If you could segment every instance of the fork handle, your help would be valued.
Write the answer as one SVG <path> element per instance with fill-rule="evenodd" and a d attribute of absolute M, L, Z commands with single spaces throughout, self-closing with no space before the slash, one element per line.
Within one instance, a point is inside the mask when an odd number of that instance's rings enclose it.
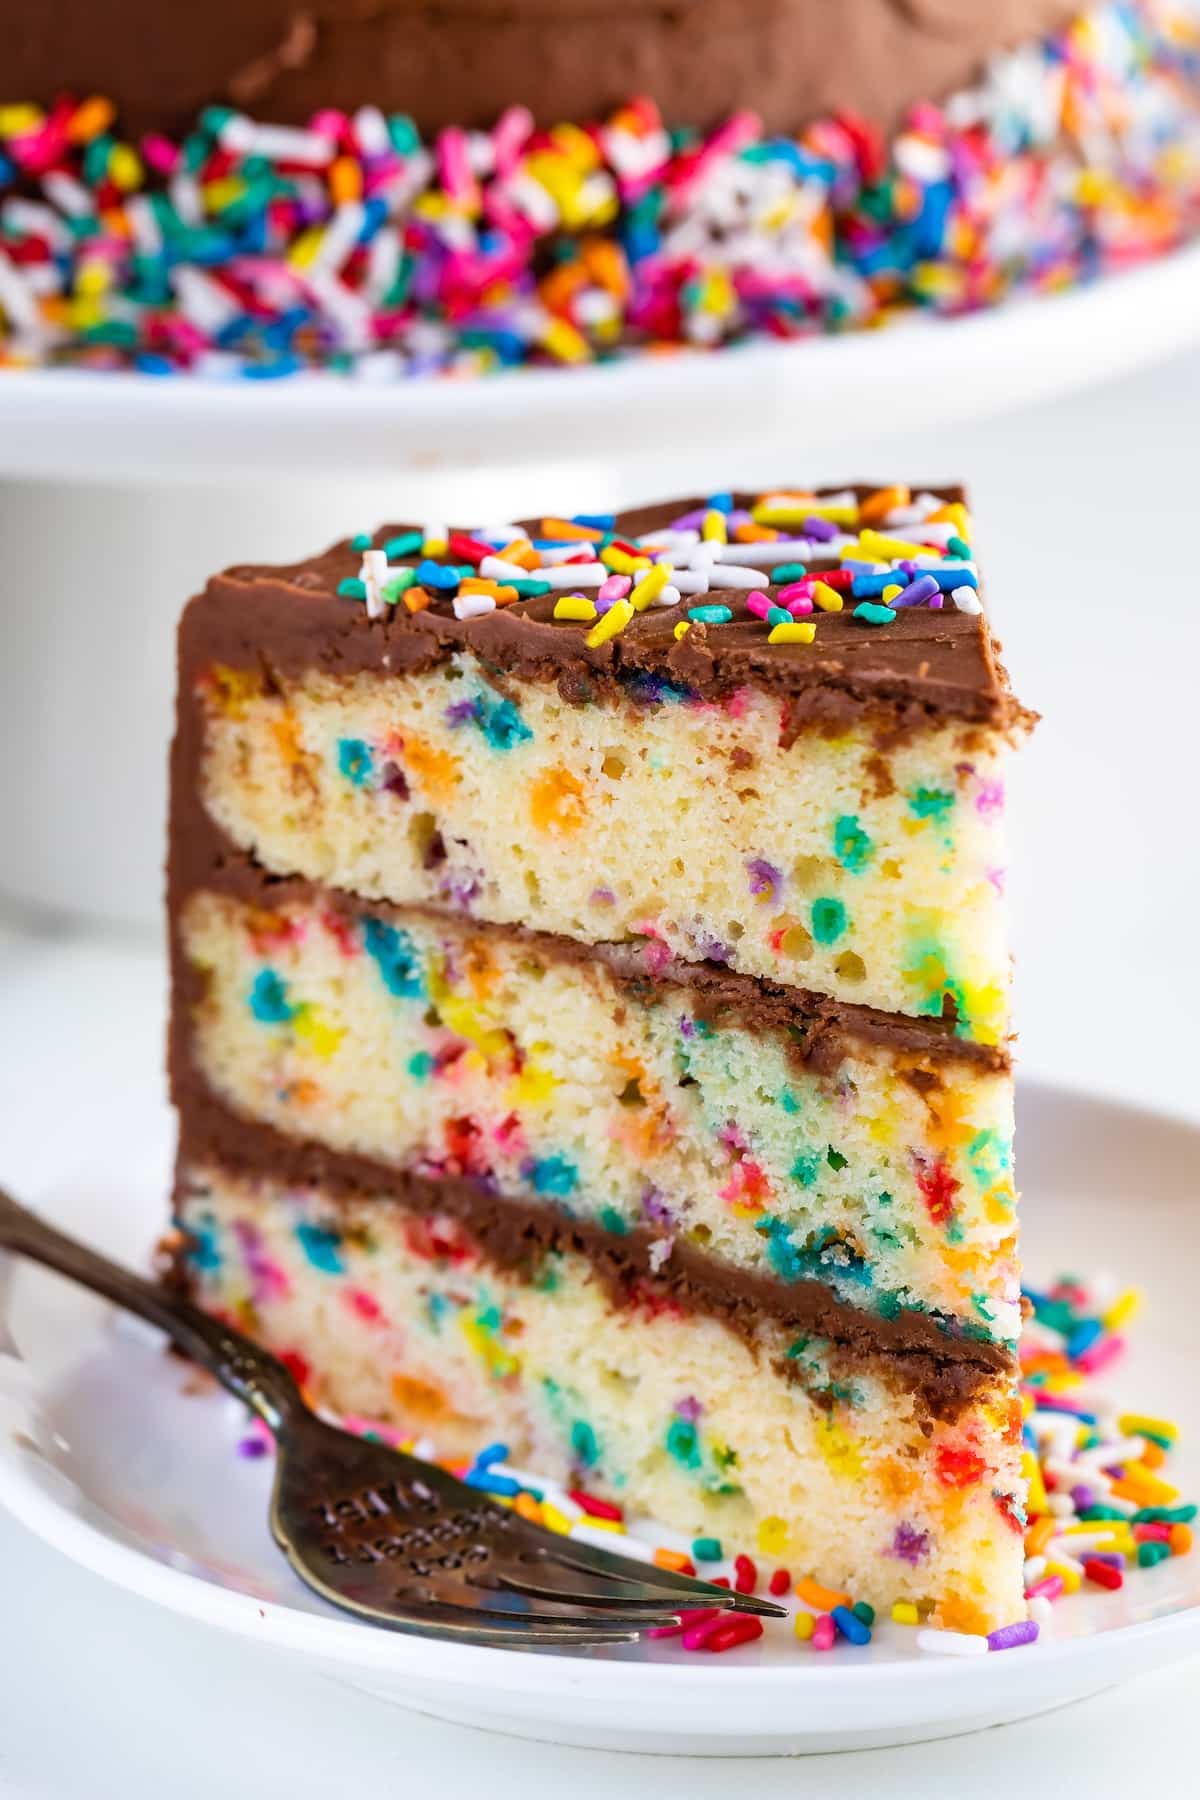
<path fill-rule="evenodd" d="M 39 1219 L 0 1188 L 0 1248 L 27 1257 L 81 1285 L 164 1331 L 181 1350 L 212 1374 L 231 1393 L 244 1402 L 274 1430 L 305 1407 L 297 1384 L 285 1365 L 230 1326 L 206 1314 L 185 1298 L 116 1264 Z"/>

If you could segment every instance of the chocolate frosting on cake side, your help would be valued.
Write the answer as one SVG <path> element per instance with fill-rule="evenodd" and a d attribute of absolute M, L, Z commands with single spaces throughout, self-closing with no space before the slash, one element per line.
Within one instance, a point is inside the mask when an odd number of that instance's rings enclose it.
<path fill-rule="evenodd" d="M 937 100 L 975 80 L 990 54 L 1055 30 L 1082 7 L 1076 0 L 839 0 L 617 0 L 208 0 L 201 6 L 143 0 L 0 0 L 7 99 L 49 101 L 64 90 L 112 96 L 131 131 L 180 129 L 205 105 L 222 101 L 268 121 L 303 122 L 323 106 L 353 111 L 365 102 L 412 115 L 426 132 L 452 123 L 487 127 L 509 104 L 526 104 L 541 125 L 598 119 L 637 94 L 656 99 L 669 123 L 708 127 L 739 108 L 757 112 L 770 130 L 793 130 L 814 118 L 848 108 L 889 129 L 915 100 Z"/>

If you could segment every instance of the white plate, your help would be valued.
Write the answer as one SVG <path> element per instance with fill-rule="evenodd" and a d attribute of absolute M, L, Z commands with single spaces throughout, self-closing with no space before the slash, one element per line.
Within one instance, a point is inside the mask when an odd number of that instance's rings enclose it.
<path fill-rule="evenodd" d="M 824 455 L 826 446 L 892 428 L 911 432 L 1041 400 L 1136 369 L 1200 338 L 1200 244 L 1062 295 L 1023 297 L 959 321 L 919 317 L 889 329 L 789 343 L 761 342 L 713 354 L 646 355 L 591 369 L 514 371 L 479 380 L 402 382 L 377 387 L 315 373 L 277 382 L 212 382 L 141 375 L 32 370 L 0 372 L 0 475 L 88 480 L 357 474 L 402 477 L 547 464 L 596 467 L 618 458 L 623 471 L 651 484 L 658 457 L 719 441 L 728 469 L 740 453 L 771 442 L 787 449 L 795 466 Z"/>
<path fill-rule="evenodd" d="M 887 1624 L 868 1649 L 818 1656 L 773 1627 L 758 1645 L 718 1658 L 687 1655 L 662 1642 L 617 1654 L 531 1656 L 409 1639 L 342 1618 L 309 1595 L 274 1551 L 265 1526 L 269 1466 L 237 1457 L 242 1413 L 222 1395 L 185 1393 L 192 1375 L 138 1324 L 122 1324 L 101 1304 L 39 1269 L 13 1264 L 5 1314 L 23 1361 L 0 1358 L 0 1501 L 48 1542 L 96 1572 L 174 1611 L 301 1658 L 336 1681 L 437 1717 L 568 1744 L 724 1755 L 792 1753 L 919 1741 L 1031 1716 L 1200 1649 L 1200 1556 L 1134 1575 L 1120 1594 L 1077 1596 L 1056 1608 L 1053 1638 L 1028 1649 L 962 1661 L 918 1653 L 911 1634 Z M 128 953 L 68 951 L 6 983 L 7 1041 L 24 1047 L 0 1121 L 4 1177 L 49 1218 L 119 1256 L 136 1259 L 162 1224 L 171 1127 L 158 1093 L 159 964 Z M 1200 1256 L 1200 1209 L 1195 1205 L 1200 1130 L 1172 1120 L 1036 1086 L 1022 1095 L 1021 1147 L 1029 1266 L 1038 1274 L 1112 1264 L 1151 1298 L 1130 1363 L 1113 1385 L 1127 1401 L 1178 1417 L 1185 1433 L 1177 1467 L 1185 1494 L 1200 1492 L 1200 1401 L 1194 1377 L 1200 1333 L 1191 1277 Z"/>

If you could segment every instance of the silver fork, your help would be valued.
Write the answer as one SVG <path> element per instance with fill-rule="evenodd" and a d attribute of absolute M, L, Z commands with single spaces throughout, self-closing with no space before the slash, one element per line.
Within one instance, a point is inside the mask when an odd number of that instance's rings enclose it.
<path fill-rule="evenodd" d="M 549 1532 L 501 1506 L 440 1468 L 388 1447 L 352 1435 L 320 1419 L 308 1408 L 292 1375 L 278 1359 L 178 1295 L 126 1270 L 41 1221 L 0 1189 L 0 1247 L 41 1263 L 157 1326 L 268 1425 L 278 1445 L 269 1523 L 276 1542 L 304 1583 L 336 1606 L 391 1629 L 483 1645 L 516 1648 L 585 1648 L 634 1642 L 644 1631 L 680 1624 L 680 1609 L 710 1608 L 782 1618 L 785 1610 L 767 1600 L 740 1594 Z"/>

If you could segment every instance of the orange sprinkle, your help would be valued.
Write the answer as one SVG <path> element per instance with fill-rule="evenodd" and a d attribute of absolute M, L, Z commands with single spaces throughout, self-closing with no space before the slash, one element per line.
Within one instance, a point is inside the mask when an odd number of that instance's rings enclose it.
<path fill-rule="evenodd" d="M 328 183 L 331 197 L 337 205 L 361 199 L 362 187 L 362 174 L 359 162 L 351 157 L 341 156 L 333 161 L 328 170 Z"/>
<path fill-rule="evenodd" d="M 678 1572 L 685 1572 L 693 1567 L 690 1558 L 684 1554 L 660 1546 L 654 1551 L 653 1561 L 656 1566 L 663 1569 Z"/>
<path fill-rule="evenodd" d="M 1146 1439 L 1140 1460 L 1143 1466 L 1152 1470 L 1160 1468 L 1165 1464 L 1166 1454 L 1162 1446 L 1150 1439 Z"/>
<path fill-rule="evenodd" d="M 734 536 L 735 542 L 746 543 L 776 541 L 781 534 L 774 528 L 757 524 L 752 520 L 735 527 Z"/>
<path fill-rule="evenodd" d="M 107 129 L 112 122 L 115 115 L 113 104 L 105 98 L 98 96 L 91 96 L 79 105 L 67 125 L 66 136 L 73 143 L 86 143 Z"/>
<path fill-rule="evenodd" d="M 541 566 L 539 555 L 528 540 L 518 539 L 498 553 L 499 558 L 519 565 L 531 571 L 539 570 Z"/>
<path fill-rule="evenodd" d="M 410 612 L 424 612 L 429 603 L 430 597 L 427 591 L 423 587 L 413 586 L 404 590 L 404 603 Z"/>
<path fill-rule="evenodd" d="M 544 518 L 542 522 L 540 535 L 547 539 L 559 539 L 567 542 L 602 541 L 605 533 L 597 528 L 577 525 L 569 521 L 557 518 Z"/>
<path fill-rule="evenodd" d="M 830 1613 L 837 1606 L 849 1607 L 851 1603 L 850 1598 L 846 1593 L 826 1588 L 808 1576 L 799 1579 L 795 1585 L 795 1594 L 805 1603 L 823 1613 Z"/>
<path fill-rule="evenodd" d="M 1172 1525 L 1169 1538 L 1169 1545 L 1173 1555 L 1178 1556 L 1188 1554 L 1193 1546 L 1193 1533 L 1191 1529 L 1186 1523 L 1179 1522 Z"/>
<path fill-rule="evenodd" d="M 877 490 L 861 502 L 859 510 L 861 524 L 875 524 L 881 521 L 894 510 L 908 506 L 911 502 L 911 494 L 908 486 L 889 486 Z"/>
<path fill-rule="evenodd" d="M 1025 1536 L 1026 1557 L 1032 1557 L 1041 1554 L 1054 1536 L 1057 1521 L 1053 1515 L 1046 1515 L 1037 1519 L 1028 1529 Z"/>
<path fill-rule="evenodd" d="M 541 1524 L 542 1520 L 542 1507 L 532 1494 L 521 1492 L 515 1498 L 513 1504 L 514 1510 L 523 1518 L 532 1523 Z"/>

